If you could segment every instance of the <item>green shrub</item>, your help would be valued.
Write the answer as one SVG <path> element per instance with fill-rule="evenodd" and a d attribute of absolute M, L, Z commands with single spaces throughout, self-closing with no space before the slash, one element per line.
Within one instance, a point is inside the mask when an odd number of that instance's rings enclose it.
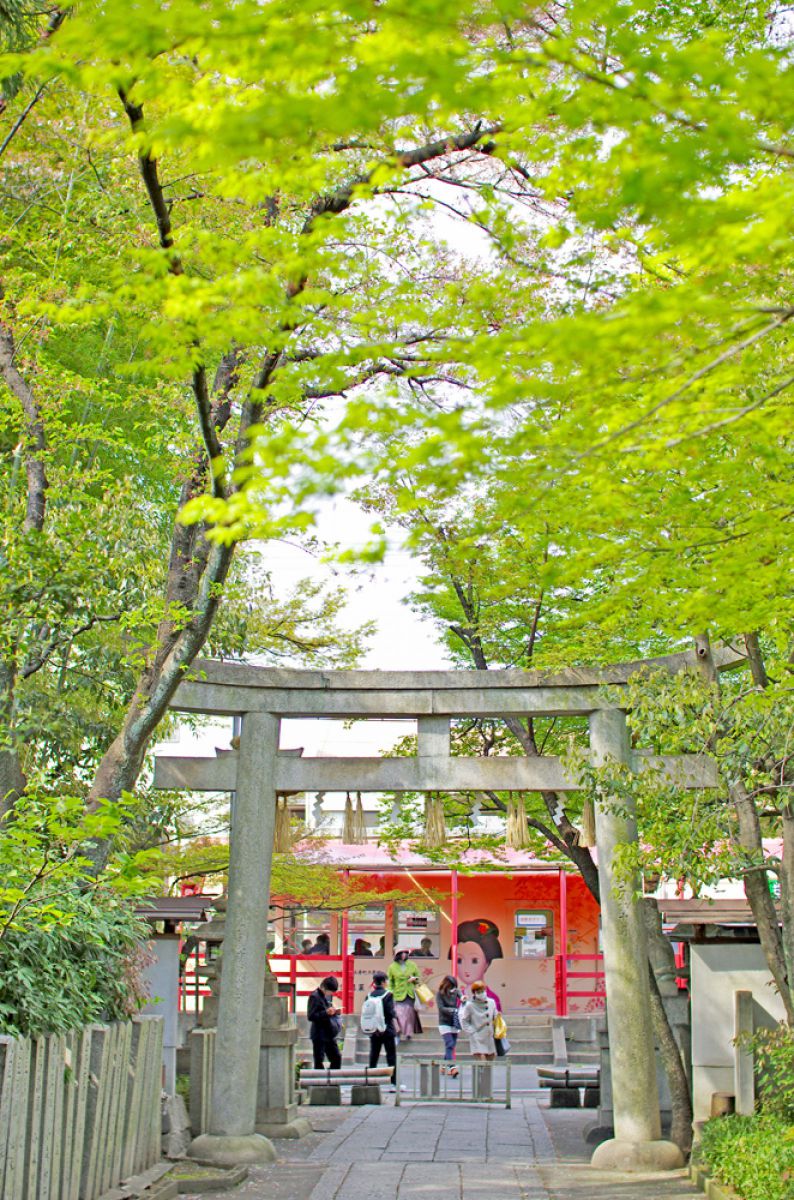
<path fill-rule="evenodd" d="M 722 1183 L 732 1187 L 743 1200 L 794 1200 L 794 1127 L 775 1115 L 757 1114 L 749 1118 L 736 1115 L 713 1119 L 705 1124 L 700 1147 L 700 1156 L 708 1172 Z"/>
<path fill-rule="evenodd" d="M 54 800 L 26 797 L 0 823 L 0 1032 L 17 1036 L 64 1032 L 95 1021 L 122 1019 L 138 1009 L 143 998 L 139 975 L 143 954 L 141 947 L 149 928 L 136 917 L 130 894 L 144 886 L 139 874 L 140 856 L 115 854 L 99 872 L 83 852 L 87 844 L 116 835 L 124 816 L 118 806 L 103 805 L 97 813 L 86 814 L 81 800 L 72 798 Z"/>
<path fill-rule="evenodd" d="M 758 1097 L 760 1107 L 764 1113 L 776 1116 L 794 1126 L 794 1028 L 781 1022 L 775 1029 L 759 1029 L 748 1042 L 755 1056 L 755 1066 L 758 1079 Z"/>

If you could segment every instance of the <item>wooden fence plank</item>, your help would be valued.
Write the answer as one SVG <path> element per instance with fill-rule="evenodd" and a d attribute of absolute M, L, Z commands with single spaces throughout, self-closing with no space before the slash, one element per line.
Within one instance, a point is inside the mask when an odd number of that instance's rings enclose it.
<path fill-rule="evenodd" d="M 73 1148 L 68 1191 L 63 1200 L 79 1200 L 80 1186 L 83 1161 L 83 1151 L 86 1133 L 86 1119 L 87 1101 L 90 1087 L 91 1031 L 85 1029 L 80 1032 L 76 1044 L 75 1081 L 75 1110 L 73 1132 Z"/>
<path fill-rule="evenodd" d="M 109 1100 L 107 1112 L 106 1135 L 104 1147 L 102 1181 L 102 1192 L 107 1191 L 114 1181 L 113 1172 L 116 1153 L 115 1139 L 118 1119 L 118 1112 L 121 1100 L 121 1085 L 126 1025 L 120 1023 L 112 1026 L 112 1042 L 108 1084 Z"/>
<path fill-rule="evenodd" d="M 119 1033 L 119 1026 L 113 1025 L 109 1027 L 105 1085 L 106 1102 L 103 1111 L 103 1135 L 100 1149 L 97 1179 L 97 1189 L 101 1195 L 109 1189 L 113 1154 L 112 1138 L 117 1098 L 116 1091 Z"/>
<path fill-rule="evenodd" d="M 61 1200 L 62 1193 L 61 1180 L 61 1168 L 64 1149 L 63 1135 L 64 1131 L 64 1107 L 66 1100 L 66 1070 L 67 1064 L 66 1041 L 65 1035 L 59 1035 L 55 1041 L 57 1057 L 56 1088 L 56 1094 L 53 1127 L 54 1152 L 51 1174 L 53 1200 Z"/>
<path fill-rule="evenodd" d="M 38 1200 L 41 1145 L 41 1131 L 44 1096 L 46 1057 L 46 1039 L 37 1037 L 31 1044 L 31 1070 L 27 1117 L 27 1168 L 25 1194 L 28 1200 Z"/>
<path fill-rule="evenodd" d="M 91 1043 L 91 1052 L 88 1094 L 86 1104 L 84 1145 L 79 1196 L 80 1200 L 95 1200 L 99 1195 L 98 1180 L 101 1167 L 101 1154 L 107 1098 L 107 1066 L 110 1029 L 106 1026 L 95 1025 L 90 1029 Z"/>
<path fill-rule="evenodd" d="M 131 1023 L 125 1022 L 119 1026 L 120 1034 L 118 1056 L 118 1067 L 116 1075 L 117 1107 L 112 1135 L 113 1153 L 111 1171 L 111 1184 L 117 1183 L 122 1177 L 122 1165 L 124 1145 L 124 1136 L 126 1125 L 132 1028 Z"/>
<path fill-rule="evenodd" d="M 140 1036 L 137 1068 L 140 1076 L 140 1103 L 134 1150 L 134 1162 L 133 1171 L 137 1175 L 144 1169 L 146 1129 L 147 1128 L 146 1111 L 149 1096 L 148 1089 L 149 1068 L 152 1041 L 150 1022 L 140 1016 Z"/>
<path fill-rule="evenodd" d="M 143 1096 L 142 1118 L 139 1137 L 136 1174 L 145 1170 L 152 1164 L 151 1145 L 153 1110 L 160 1113 L 160 1082 L 161 1054 L 155 1034 L 158 1026 L 153 1018 L 141 1018 L 146 1030 L 146 1051 L 144 1061 Z"/>
<path fill-rule="evenodd" d="M 131 1043 L 128 1086 L 128 1097 L 124 1147 L 121 1176 L 123 1180 L 129 1178 L 134 1172 L 143 1101 L 143 1048 L 145 1044 L 145 1036 L 142 1032 L 142 1025 L 139 1018 L 134 1018 L 131 1024 Z"/>
<path fill-rule="evenodd" d="M 76 1035 L 73 1031 L 66 1034 L 64 1038 L 64 1078 L 63 1107 L 61 1125 L 61 1138 L 62 1146 L 58 1194 L 61 1200 L 69 1200 L 69 1186 L 74 1145 L 75 1090 L 74 1073 Z"/>
<path fill-rule="evenodd" d="M 18 1049 L 14 1088 L 14 1111 L 13 1118 L 14 1124 L 12 1136 L 13 1158 L 10 1164 L 13 1169 L 14 1181 L 8 1193 L 13 1197 L 23 1200 L 27 1165 L 28 1141 L 27 1119 L 28 1101 L 31 1079 L 31 1060 L 32 1046 L 29 1039 L 22 1039 Z"/>
<path fill-rule="evenodd" d="M 10 1138 L 11 1114 L 11 1104 L 10 1100 L 11 1082 L 15 1052 L 15 1043 L 11 1038 L 5 1035 L 0 1035 L 0 1195 L 5 1194 L 5 1183 L 8 1166 L 8 1150 Z"/>
<path fill-rule="evenodd" d="M 147 1099 L 144 1111 L 144 1119 L 145 1137 L 142 1144 L 143 1159 L 141 1169 L 145 1171 L 156 1159 L 152 1152 L 152 1134 L 155 1112 L 160 1113 L 161 1081 L 162 1055 L 157 1033 L 160 1026 L 148 1019 L 150 1048 L 147 1063 L 146 1093 Z"/>
<path fill-rule="evenodd" d="M 42 1040 L 46 1054 L 44 1070 L 44 1088 L 40 1132 L 38 1200 L 53 1200 L 51 1188 L 51 1176 L 55 1150 L 55 1119 L 58 1065 L 57 1060 L 57 1040 L 53 1035 Z"/>
<path fill-rule="evenodd" d="M 163 1085 L 163 1056 L 164 1024 L 162 1020 L 150 1018 L 152 1026 L 154 1047 L 150 1099 L 150 1138 L 149 1142 L 147 1168 L 155 1164 L 161 1158 L 162 1132 L 161 1104 Z"/>
<path fill-rule="evenodd" d="M 151 1050 L 150 1024 L 143 1018 L 139 1018 L 140 1028 L 137 1067 L 140 1088 L 138 1118 L 135 1135 L 133 1162 L 133 1173 L 137 1175 L 142 1171 L 145 1156 L 143 1148 L 145 1140 L 146 1120 L 146 1108 L 148 1101 L 148 1066 Z"/>
<path fill-rule="evenodd" d="M 0 1194 L 4 1200 L 24 1200 L 24 1186 L 26 1147 L 28 1095 L 30 1070 L 30 1042 L 26 1039 L 3 1038 L 2 1055 L 0 1102 Z"/>
<path fill-rule="evenodd" d="M 141 1018 L 133 1022 L 124 1022 L 30 1040 L 0 1035 L 0 1200 L 95 1200 L 116 1188 L 124 1178 L 150 1168 L 160 1160 L 160 1141 L 163 1022 L 161 1018 Z"/>
<path fill-rule="evenodd" d="M 11 1174 L 9 1163 L 12 1133 L 12 1098 L 17 1048 L 18 1043 L 4 1034 L 0 1039 L 0 1195 L 5 1195 Z"/>

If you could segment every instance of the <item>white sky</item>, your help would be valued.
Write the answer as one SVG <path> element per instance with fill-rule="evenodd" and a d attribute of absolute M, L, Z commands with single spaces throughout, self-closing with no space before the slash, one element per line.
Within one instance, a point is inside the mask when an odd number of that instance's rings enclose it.
<path fill-rule="evenodd" d="M 378 627 L 360 664 L 360 668 L 390 670 L 431 670 L 451 665 L 433 623 L 423 620 L 402 600 L 416 585 L 419 573 L 418 564 L 400 543 L 400 531 L 394 531 L 384 563 L 357 569 L 354 574 L 322 564 L 298 548 L 278 542 L 267 548 L 265 559 L 279 591 L 306 575 L 344 582 L 350 598 L 344 622 L 352 626 L 374 620 Z M 347 730 L 340 721 L 285 720 L 282 724 L 282 748 L 303 747 L 306 755 L 375 755 L 415 728 L 414 723 L 393 721 L 359 722 Z M 346 547 L 360 547 L 371 541 L 370 526 L 373 519 L 350 501 L 339 497 L 329 504 L 318 524 L 317 533 Z"/>
<path fill-rule="evenodd" d="M 323 578 L 346 587 L 350 599 L 344 618 L 345 625 L 355 626 L 374 619 L 378 628 L 359 664 L 361 668 L 390 670 L 431 670 L 450 666 L 446 651 L 432 623 L 422 619 L 402 600 L 416 585 L 419 573 L 418 564 L 400 544 L 400 533 L 396 530 L 383 563 L 351 571 L 325 564 L 295 545 L 274 541 L 264 548 L 263 562 L 272 573 L 274 592 L 283 597 L 301 577 Z M 416 731 L 414 721 L 385 721 L 357 722 L 350 728 L 340 721 L 283 720 L 281 748 L 302 747 L 306 756 L 375 756 L 394 745 L 399 738 Z M 371 518 L 350 501 L 340 497 L 329 503 L 318 524 L 318 536 L 340 543 L 344 547 L 359 547 L 371 541 L 370 530 Z M 173 741 L 156 748 L 163 753 L 213 755 L 215 747 L 228 746 L 231 735 L 231 721 L 217 721 L 194 733 L 185 729 L 178 738 L 178 750 Z"/>

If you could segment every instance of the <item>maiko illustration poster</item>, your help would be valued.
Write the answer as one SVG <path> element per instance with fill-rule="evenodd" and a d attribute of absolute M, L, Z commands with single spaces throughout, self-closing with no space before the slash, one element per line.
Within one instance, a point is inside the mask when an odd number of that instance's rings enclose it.
<path fill-rule="evenodd" d="M 499 937 L 499 927 L 489 918 L 478 918 L 461 922 L 457 929 L 457 952 L 455 970 L 458 980 L 462 987 L 468 991 L 474 982 L 480 980 L 484 982 L 487 971 L 493 961 L 504 957 Z M 486 984 L 486 992 L 495 1002 L 501 1012 L 501 998 Z"/>

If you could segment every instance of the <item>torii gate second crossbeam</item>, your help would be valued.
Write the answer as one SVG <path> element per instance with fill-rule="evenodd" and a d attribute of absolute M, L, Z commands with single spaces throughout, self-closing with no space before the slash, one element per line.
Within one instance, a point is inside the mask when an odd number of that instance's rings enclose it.
<path fill-rule="evenodd" d="M 194 1140 L 190 1153 L 201 1159 L 223 1163 L 273 1159 L 272 1145 L 255 1131 L 259 1041 L 266 956 L 267 919 L 277 793 L 289 791 L 577 790 L 577 781 L 557 758 L 463 758 L 450 756 L 450 719 L 465 716 L 581 716 L 589 721 L 591 763 L 597 766 L 613 759 L 638 772 L 651 772 L 683 788 L 716 786 L 714 762 L 703 756 L 655 756 L 631 751 L 625 714 L 606 689 L 622 687 L 639 669 L 677 670 L 697 665 L 693 652 L 599 669 L 572 669 L 555 675 L 520 671 L 381 672 L 284 670 L 210 661 L 197 663 L 196 678 L 180 683 L 170 707 L 178 711 L 241 716 L 240 750 L 220 753 L 215 759 L 157 757 L 155 787 L 236 792 L 231 828 L 228 899 L 209 1132 Z M 665 1169 L 682 1165 L 681 1151 L 661 1138 L 644 924 L 631 887 L 617 888 L 614 867 L 615 847 L 637 840 L 636 817 L 624 800 L 618 812 L 606 804 L 596 806 L 596 829 L 616 1137 L 596 1149 L 593 1165 L 626 1169 Z M 278 751 L 281 717 L 416 718 L 419 744 L 414 759 L 306 758 Z M 744 657 L 728 647 L 715 652 L 720 670 L 740 664 Z"/>

